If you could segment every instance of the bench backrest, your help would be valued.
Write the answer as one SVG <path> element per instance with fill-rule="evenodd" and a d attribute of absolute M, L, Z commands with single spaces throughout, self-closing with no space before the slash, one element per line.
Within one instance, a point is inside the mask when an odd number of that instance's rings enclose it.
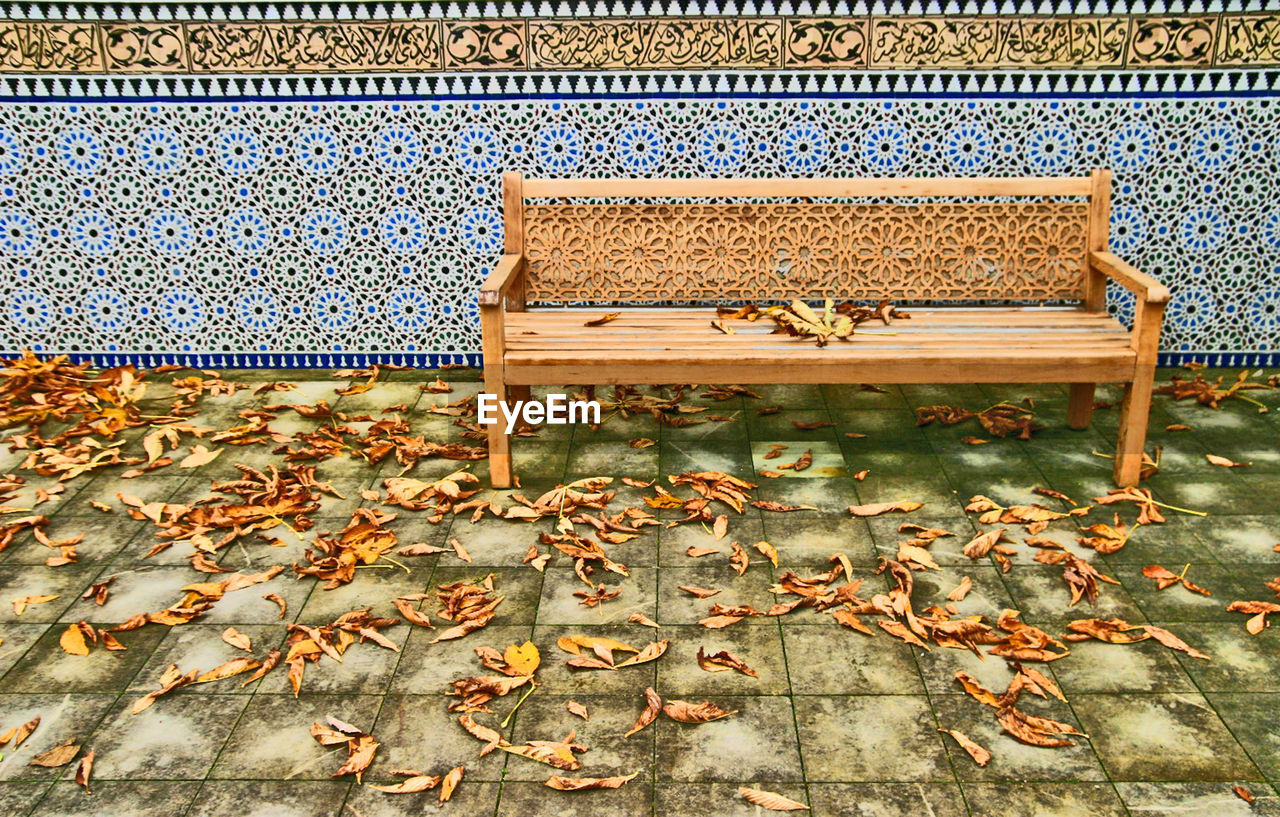
<path fill-rule="evenodd" d="M 1095 171 L 1090 177 L 1056 178 L 676 179 L 525 179 L 514 173 L 504 176 L 506 249 L 526 256 L 525 299 L 546 302 L 756 301 L 783 298 L 833 298 L 915 300 L 1099 300 L 1099 284 L 1091 281 L 1086 261 L 1088 250 L 1106 248 L 1110 184 L 1108 171 Z"/>

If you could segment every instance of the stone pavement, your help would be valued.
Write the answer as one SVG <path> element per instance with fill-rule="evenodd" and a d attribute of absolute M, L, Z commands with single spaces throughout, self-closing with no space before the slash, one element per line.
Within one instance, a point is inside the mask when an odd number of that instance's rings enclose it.
<path fill-rule="evenodd" d="M 810 805 L 814 815 L 1280 815 L 1280 629 L 1249 635 L 1244 616 L 1224 610 L 1233 599 L 1275 600 L 1262 583 L 1280 575 L 1280 414 L 1231 400 L 1220 410 L 1157 397 L 1150 442 L 1164 446 L 1161 471 L 1146 484 L 1162 502 L 1206 512 L 1204 518 L 1170 512 L 1166 525 L 1141 527 L 1121 551 L 1105 556 L 1076 544 L 1073 520 L 1056 522 L 1044 533 L 1121 583 L 1103 586 L 1097 605 L 1070 607 L 1060 568 L 1034 562 L 1034 549 L 1019 545 L 1010 572 L 959 551 L 982 526 L 963 507 L 974 493 L 1002 502 L 1059 504 L 1030 490 L 1054 488 L 1085 504 L 1111 487 L 1109 459 L 1118 412 L 1100 409 L 1090 430 L 1066 429 L 1064 387 L 757 387 L 762 399 L 691 400 L 737 420 L 670 428 L 647 417 L 611 418 L 599 428 L 552 426 L 513 443 L 525 496 L 589 475 L 655 480 L 687 470 L 721 470 L 759 483 L 758 498 L 816 506 L 818 511 L 730 513 L 729 536 L 720 542 L 701 524 L 658 529 L 607 551 L 632 569 L 617 599 L 587 609 L 571 593 L 584 587 L 562 553 L 541 573 L 520 561 L 549 523 L 448 517 L 437 526 L 404 509 L 392 526 L 402 543 L 461 541 L 473 562 L 448 554 L 403 558 L 406 568 L 356 570 L 356 581 L 331 591 L 289 569 L 302 546 L 272 547 L 248 537 L 220 552 L 221 565 L 246 572 L 286 565 L 274 580 L 229 596 L 194 623 L 119 633 L 126 650 L 68 656 L 58 645 L 66 625 L 83 619 L 100 628 L 173 604 L 184 584 L 218 578 L 192 571 L 183 546 L 143 558 L 156 541 L 153 524 L 124 516 L 116 492 L 172 503 L 191 503 L 236 474 L 232 464 L 279 462 L 266 446 L 231 448 L 195 471 L 170 468 L 124 481 L 116 468 L 71 481 L 60 501 L 43 504 L 54 540 L 83 532 L 78 563 L 47 568 L 48 549 L 23 533 L 0 557 L 0 732 L 40 715 L 42 725 L 20 749 L 0 748 L 0 815 L 246 815 L 376 817 L 401 814 L 746 816 L 760 813 L 736 794 L 741 784 L 774 791 Z M 1062 660 L 1035 665 L 1059 683 L 1068 702 L 1023 698 L 1025 710 L 1075 724 L 1090 737 L 1064 749 L 1037 748 L 1014 741 L 952 678 L 962 668 L 999 693 L 1013 676 L 1004 660 L 935 646 L 927 652 L 879 632 L 863 636 L 810 609 L 712 631 L 696 625 L 714 601 L 768 608 L 772 580 L 789 569 L 805 577 L 827 571 L 832 553 L 846 553 L 869 596 L 890 586 L 876 559 L 896 556 L 904 520 L 954 531 L 930 549 L 942 570 L 915 573 L 915 609 L 941 603 L 964 575 L 974 584 L 958 611 L 994 619 L 1002 609 L 1020 610 L 1025 621 L 1057 634 L 1072 618 L 1112 617 L 1165 627 L 1213 658 L 1204 662 L 1149 641 L 1128 646 L 1083 640 Z M 343 661 L 308 665 L 301 695 L 292 696 L 283 665 L 243 689 L 238 678 L 179 689 L 136 716 L 129 710 L 170 665 L 207 670 L 241 653 L 218 638 L 229 625 L 252 637 L 256 652 L 285 645 L 286 621 L 319 626 L 358 606 L 394 617 L 393 598 L 491 574 L 504 601 L 490 625 L 457 641 L 429 644 L 436 632 L 404 624 L 384 631 L 401 651 L 357 643 Z M 541 683 L 502 732 L 510 741 L 558 740 L 574 728 L 586 751 L 579 776 L 639 775 L 619 790 L 555 792 L 542 784 L 555 769 L 500 751 L 484 756 L 447 710 L 450 680 L 484 673 L 472 650 L 529 639 L 542 651 Z M 224 428 L 241 423 L 236 412 L 262 403 L 327 401 L 351 415 L 405 402 L 414 431 L 437 441 L 462 439 L 451 418 L 422 411 L 478 390 L 473 373 L 441 372 L 455 391 L 440 396 L 419 390 L 436 372 L 395 372 L 369 392 L 338 398 L 325 372 L 241 371 L 224 373 L 228 381 L 297 381 L 297 391 L 204 398 L 196 424 Z M 364 782 L 387 783 L 396 767 L 441 774 L 463 764 L 467 775 L 449 804 L 437 806 L 437 792 L 389 795 L 332 775 L 345 755 L 313 741 L 308 727 L 328 715 L 356 725 L 382 743 Z M 1030 441 L 999 439 L 973 447 L 960 438 L 986 435 L 976 424 L 915 426 L 913 408 L 937 403 L 979 409 L 1029 397 L 1044 428 Z M 338 530 L 399 465 L 342 458 L 320 462 L 317 471 L 347 498 L 323 498 L 314 530 Z M 571 671 L 555 639 L 570 634 L 612 637 L 635 645 L 670 638 L 670 651 L 657 661 L 613 672 Z M 646 686 L 669 699 L 710 700 L 738 714 L 709 724 L 688 725 L 665 718 L 624 740 L 643 707 Z M 75 764 L 56 770 L 27 765 L 32 756 L 69 737 L 97 752 L 91 795 L 72 782 Z M 780 568 L 756 557 L 741 578 L 727 564 L 727 541 L 776 545 Z M 732 651 L 760 675 L 704 672 L 694 658 L 698 648 Z M 1208 599 L 1176 586 L 1159 592 L 1140 569 L 1156 562 L 1213 591 Z M 853 519 L 845 506 L 895 500 L 925 502 L 912 514 Z M 981 768 L 939 729 L 959 729 L 993 753 Z M 755 475 L 809 449 L 815 465 L 773 480 Z M 407 475 L 435 479 L 467 464 L 430 458 Z M 114 576 L 110 599 L 102 607 L 79 597 L 90 585 Z M 617 483 L 612 511 L 642 505 L 641 490 Z M 285 412 L 271 426 L 289 434 L 323 424 Z M 37 593 L 60 596 L 15 615 L 9 600 Z M 519 698 L 514 694 L 491 703 L 495 728 Z M 724 588 L 715 600 L 694 599 L 680 585 Z M 25 452 L 0 453 L 0 474 L 17 470 Z M 684 555 L 688 546 L 721 546 L 726 552 L 697 559 Z M 1206 452 L 1253 465 L 1228 469 L 1207 464 Z M 658 632 L 626 621 L 635 610 L 663 625 Z M 274 591 L 287 601 L 287 619 L 260 595 Z M 588 723 L 565 710 L 570 699 L 589 708 Z M 166 375 L 150 393 L 163 414 Z M 786 444 L 786 458 L 763 460 L 771 444 Z M 1231 791 L 1239 783 L 1257 798 L 1251 807 Z M 1252 392 L 1261 401 L 1280 407 L 1280 392 Z M 1110 509 L 1095 509 L 1086 523 L 1112 520 Z M 109 516 L 87 505 L 92 498 L 116 508 Z M 650 448 L 627 447 L 636 436 L 659 441 Z M 132 430 L 129 451 L 140 453 L 141 430 Z M 810 432 L 792 421 L 835 423 Z M 419 606 L 439 623 L 433 598 Z M 1115 506 L 1130 525 L 1134 506 Z M 20 471 L 36 486 L 51 481 Z"/>

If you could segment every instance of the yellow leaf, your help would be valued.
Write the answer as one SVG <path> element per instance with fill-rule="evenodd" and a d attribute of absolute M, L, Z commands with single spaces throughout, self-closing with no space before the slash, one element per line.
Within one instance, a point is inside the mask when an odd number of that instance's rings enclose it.
<path fill-rule="evenodd" d="M 63 633 L 59 640 L 60 645 L 65 652 L 72 655 L 85 656 L 89 655 L 89 648 L 82 630 L 78 624 L 71 624 Z"/>
<path fill-rule="evenodd" d="M 194 445 L 191 449 L 192 453 L 179 462 L 179 468 L 194 468 L 202 466 L 213 461 L 221 454 L 223 449 L 219 449 L 211 451 L 202 445 Z"/>
<path fill-rule="evenodd" d="M 521 675 L 533 675 L 540 664 L 540 652 L 530 640 L 521 645 L 509 644 L 504 653 L 504 660 L 513 670 Z"/>

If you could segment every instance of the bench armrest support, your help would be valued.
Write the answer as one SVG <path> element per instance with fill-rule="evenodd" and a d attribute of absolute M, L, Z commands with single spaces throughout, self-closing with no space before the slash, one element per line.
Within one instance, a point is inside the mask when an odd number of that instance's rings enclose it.
<path fill-rule="evenodd" d="M 1150 276 L 1141 272 L 1112 253 L 1104 251 L 1090 251 L 1089 260 L 1092 267 L 1136 294 L 1140 300 L 1153 304 L 1163 304 L 1168 302 L 1171 296 L 1169 289 Z"/>
<path fill-rule="evenodd" d="M 524 269 L 524 257 L 520 254 L 507 253 L 503 256 L 493 271 L 488 275 L 479 292 L 478 301 L 481 308 L 492 307 L 503 307 L 506 297 L 520 280 Z"/>

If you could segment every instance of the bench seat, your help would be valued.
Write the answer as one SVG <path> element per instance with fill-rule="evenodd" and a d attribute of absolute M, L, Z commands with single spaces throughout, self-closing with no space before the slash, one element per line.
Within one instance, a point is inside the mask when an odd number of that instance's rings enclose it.
<path fill-rule="evenodd" d="M 1090 425 L 1097 383 L 1122 383 L 1113 473 L 1117 486 L 1135 486 L 1143 472 L 1145 439 L 1167 288 L 1109 251 L 1110 172 L 1099 168 L 1086 177 L 888 178 L 525 179 L 520 173 L 503 174 L 503 252 L 478 292 L 487 391 L 499 399 L 528 400 L 531 386 L 616 384 L 1067 383 L 1066 424 L 1077 430 Z M 722 319 L 732 334 L 718 330 L 713 304 L 822 303 L 827 298 L 871 305 L 885 298 L 910 315 L 887 326 L 866 320 L 849 339 L 818 346 L 816 340 L 776 333 L 773 319 Z M 510 441 L 501 423 L 488 425 L 490 483 L 498 489 L 512 484 Z M 1106 313 L 1108 285 L 1127 289 L 1133 296 L 1132 329 Z M 594 326 L 585 325 L 615 311 L 616 319 Z"/>
<path fill-rule="evenodd" d="M 703 382 L 773 383 L 780 378 L 776 366 L 785 366 L 787 381 L 819 383 L 850 382 L 903 383 L 934 382 L 1122 382 L 1132 379 L 1136 358 L 1129 331 L 1105 311 L 1088 311 L 1073 307 L 906 307 L 909 318 L 894 320 L 889 327 L 874 321 L 861 324 L 853 338 L 818 347 L 813 339 L 773 333 L 773 320 L 725 320 L 735 334 L 724 334 L 710 325 L 715 313 L 711 307 L 671 309 L 624 308 L 617 319 L 599 326 L 584 326 L 585 322 L 613 310 L 605 308 L 512 312 L 505 317 L 505 378 L 512 385 L 591 382 L 617 384 Z"/>

